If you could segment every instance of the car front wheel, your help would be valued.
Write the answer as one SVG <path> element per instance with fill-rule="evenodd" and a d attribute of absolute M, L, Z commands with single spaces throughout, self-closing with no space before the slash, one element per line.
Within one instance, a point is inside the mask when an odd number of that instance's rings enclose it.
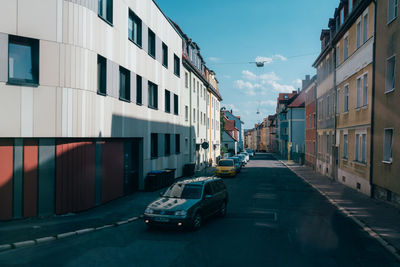
<path fill-rule="evenodd" d="M 226 217 L 227 213 L 227 202 L 225 201 L 221 204 L 220 211 L 220 216 L 222 217 Z"/>
<path fill-rule="evenodd" d="M 194 231 L 198 230 L 201 226 L 202 222 L 202 217 L 200 213 L 198 211 L 194 217 L 192 223 L 192 230 Z"/>

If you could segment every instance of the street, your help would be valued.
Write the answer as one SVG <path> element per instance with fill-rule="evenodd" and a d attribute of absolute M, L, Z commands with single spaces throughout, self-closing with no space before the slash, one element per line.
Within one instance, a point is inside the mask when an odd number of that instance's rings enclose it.
<path fill-rule="evenodd" d="M 125 225 L 32 247 L 12 250 L 0 254 L 0 266 L 22 265 L 31 266 L 114 266 L 118 265 L 141 266 L 399 266 L 398 262 L 378 243 L 348 218 L 343 215 L 322 196 L 269 154 L 257 154 L 236 177 L 224 179 L 229 191 L 230 199 L 228 206 L 228 214 L 226 218 L 214 218 L 206 222 L 199 231 L 193 232 L 170 229 L 147 229 L 142 220 Z"/>

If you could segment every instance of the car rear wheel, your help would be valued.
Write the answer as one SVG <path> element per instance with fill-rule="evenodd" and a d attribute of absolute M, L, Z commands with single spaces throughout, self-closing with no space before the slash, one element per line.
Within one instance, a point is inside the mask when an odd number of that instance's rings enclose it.
<path fill-rule="evenodd" d="M 202 217 L 200 213 L 198 211 L 194 217 L 192 223 L 192 230 L 196 231 L 197 230 L 201 227 L 202 221 Z"/>

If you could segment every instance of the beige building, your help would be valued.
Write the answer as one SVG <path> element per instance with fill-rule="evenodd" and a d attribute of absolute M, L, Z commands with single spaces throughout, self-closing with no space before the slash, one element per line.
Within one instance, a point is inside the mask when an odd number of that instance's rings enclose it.
<path fill-rule="evenodd" d="M 400 98 L 399 94 L 400 74 L 399 60 L 400 52 L 400 21 L 398 17 L 398 7 L 394 5 L 398 1 L 390 0 L 388 1 L 379 1 L 377 8 L 376 34 L 375 81 L 375 85 L 373 123 L 373 156 L 372 161 L 373 165 L 372 180 L 374 197 L 400 205 L 400 166 L 399 162 L 400 148 L 400 137 L 399 133 L 400 125 Z"/>
<path fill-rule="evenodd" d="M 336 125 L 337 129 L 336 134 L 336 143 L 338 146 L 338 168 L 337 177 L 339 181 L 365 194 L 370 195 L 371 191 L 370 182 L 370 173 L 371 159 L 370 155 L 371 139 L 371 134 L 373 67 L 374 25 L 374 2 L 366 0 L 360 1 L 351 9 L 346 5 L 340 5 L 336 17 L 336 21 L 339 21 L 333 41 L 333 45 L 336 53 L 336 88 L 337 92 L 336 103 Z"/>

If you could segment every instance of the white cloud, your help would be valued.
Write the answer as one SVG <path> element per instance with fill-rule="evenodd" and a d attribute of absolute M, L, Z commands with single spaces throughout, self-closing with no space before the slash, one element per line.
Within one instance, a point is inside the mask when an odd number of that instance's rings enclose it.
<path fill-rule="evenodd" d="M 248 70 L 244 70 L 243 69 L 242 74 L 245 79 L 251 80 L 255 80 L 257 79 L 257 75 Z"/>
<path fill-rule="evenodd" d="M 282 61 L 287 61 L 287 58 L 279 54 L 278 54 L 273 57 Z"/>
<path fill-rule="evenodd" d="M 297 89 L 291 85 L 284 85 L 280 84 L 275 81 L 271 81 L 270 84 L 274 90 L 279 91 L 277 92 L 287 93 L 291 92 Z"/>
<path fill-rule="evenodd" d="M 287 58 L 285 56 L 278 54 L 276 54 L 271 57 L 267 57 L 259 56 L 256 57 L 255 62 L 264 62 L 264 64 L 269 64 L 278 61 L 287 61 Z"/>
<path fill-rule="evenodd" d="M 302 87 L 302 80 L 301 79 L 297 79 L 293 81 L 293 84 L 297 87 Z"/>
<path fill-rule="evenodd" d="M 208 57 L 207 59 L 212 62 L 217 62 L 221 60 L 220 58 L 216 57 Z"/>
<path fill-rule="evenodd" d="M 235 114 L 239 113 L 239 109 L 233 104 L 225 104 L 221 106 L 224 107 L 228 110 L 232 110 L 234 114 Z"/>
<path fill-rule="evenodd" d="M 273 72 L 269 72 L 271 73 L 266 73 L 259 76 L 259 77 L 264 83 L 270 81 L 277 81 L 281 79 Z"/>
<path fill-rule="evenodd" d="M 252 96 L 256 95 L 256 93 L 254 89 L 256 87 L 252 83 L 243 81 L 244 80 L 238 80 L 234 82 L 235 87 L 239 89 L 244 93 L 248 95 L 252 95 Z"/>
<path fill-rule="evenodd" d="M 227 79 L 231 79 L 231 76 L 229 75 L 223 75 L 223 78 Z"/>

